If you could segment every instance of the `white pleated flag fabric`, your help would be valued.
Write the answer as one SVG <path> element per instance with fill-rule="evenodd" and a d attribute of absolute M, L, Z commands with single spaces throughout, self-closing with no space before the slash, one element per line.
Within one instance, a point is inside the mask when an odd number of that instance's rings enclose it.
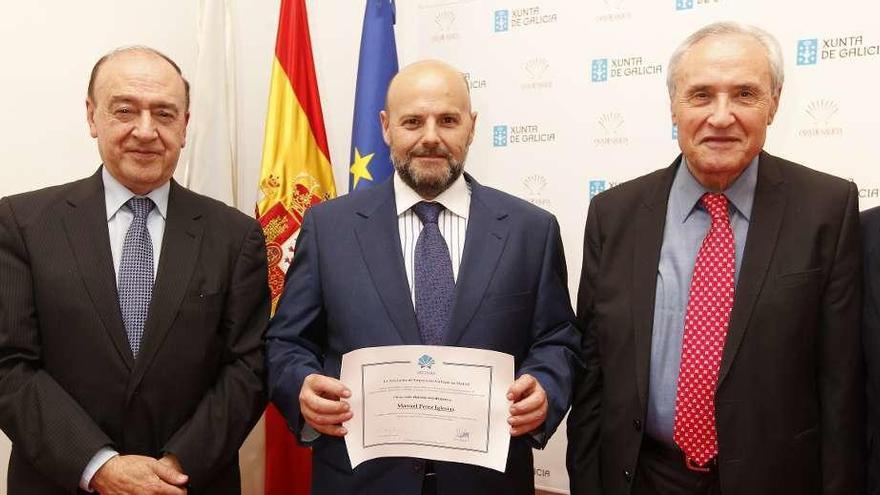
<path fill-rule="evenodd" d="M 238 207 L 237 139 L 234 40 L 231 20 L 229 0 L 200 0 L 197 27 L 197 57 L 195 74 L 192 80 L 190 118 L 187 135 L 187 143 L 175 176 L 179 183 L 192 190 L 214 198 L 234 207 Z M 264 495 L 264 430 L 262 419 L 239 451 L 243 495 Z"/>
<path fill-rule="evenodd" d="M 238 188 L 235 71 L 234 44 L 228 0 L 200 0 L 198 22 L 197 59 L 195 75 L 192 81 L 190 118 L 186 146 L 183 151 L 183 159 L 175 174 L 176 179 L 186 187 L 197 192 L 217 199 L 231 206 L 238 206 L 237 194 Z"/>

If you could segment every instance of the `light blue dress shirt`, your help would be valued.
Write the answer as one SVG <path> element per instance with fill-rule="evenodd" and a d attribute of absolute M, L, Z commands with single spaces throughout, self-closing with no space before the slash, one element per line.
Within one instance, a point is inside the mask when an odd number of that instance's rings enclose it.
<path fill-rule="evenodd" d="M 107 171 L 106 167 L 102 167 L 102 171 L 109 238 L 114 267 L 117 279 L 125 236 L 133 219 L 133 214 L 125 204 L 128 200 L 136 195 L 122 184 Z M 170 189 L 170 180 L 164 184 L 145 195 L 154 201 L 155 206 L 147 218 L 147 228 L 150 234 L 154 254 L 153 258 L 154 280 L 157 273 L 167 213 L 168 201 Z M 85 491 L 92 492 L 89 486 L 96 472 L 108 461 L 120 453 L 109 447 L 102 447 L 92 458 L 82 473 L 79 486 Z"/>
<path fill-rule="evenodd" d="M 123 185 L 108 172 L 106 168 L 102 166 L 102 174 L 104 189 L 109 238 L 114 266 L 114 270 L 118 277 L 119 268 L 125 236 L 133 219 L 133 214 L 125 204 L 130 198 L 137 196 Z M 155 206 L 147 218 L 147 226 L 152 243 L 153 251 L 154 279 L 157 273 L 166 219 L 170 189 L 170 180 L 164 184 L 145 195 L 153 201 Z"/>
<path fill-rule="evenodd" d="M 652 339 L 646 432 L 656 440 L 672 446 L 676 395 L 677 391 L 685 315 L 692 276 L 699 248 L 711 225 L 711 218 L 699 201 L 703 194 L 710 191 L 700 184 L 689 171 L 683 156 L 672 185 L 668 202 L 656 285 Z M 757 156 L 736 180 L 724 193 L 728 200 L 731 225 L 735 239 L 735 276 L 738 281 L 753 203 L 759 163 Z"/>

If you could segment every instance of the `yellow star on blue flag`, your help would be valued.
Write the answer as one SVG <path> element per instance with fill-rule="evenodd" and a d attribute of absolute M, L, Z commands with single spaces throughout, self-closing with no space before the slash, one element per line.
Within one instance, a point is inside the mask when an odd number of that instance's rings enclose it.
<path fill-rule="evenodd" d="M 375 154 L 376 153 L 371 153 L 363 157 L 355 146 L 354 151 L 354 160 L 350 168 L 351 184 L 351 190 L 355 190 L 357 187 L 361 179 L 365 179 L 369 181 L 373 181 L 373 177 L 370 172 L 369 168 L 369 164 Z"/>
<path fill-rule="evenodd" d="M 372 186 L 380 183 L 392 175 L 393 169 L 390 158 L 389 148 L 384 141 L 378 116 L 384 105 L 385 96 L 389 82 L 398 71 L 398 65 L 394 30 L 395 16 L 394 0 L 367 0 L 364 17 L 360 49 L 356 88 L 350 160 L 349 191 Z M 359 150 L 371 151 L 368 155 L 362 156 Z"/>

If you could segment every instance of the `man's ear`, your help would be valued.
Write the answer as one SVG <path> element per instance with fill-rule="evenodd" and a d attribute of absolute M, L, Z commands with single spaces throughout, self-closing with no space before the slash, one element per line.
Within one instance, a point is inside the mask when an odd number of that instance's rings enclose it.
<path fill-rule="evenodd" d="M 184 128 L 182 132 L 183 136 L 183 138 L 181 144 L 181 148 L 184 148 L 186 144 L 186 134 L 190 117 L 190 112 L 187 110 L 184 115 Z"/>
<path fill-rule="evenodd" d="M 771 125 L 775 117 L 778 107 L 780 101 L 781 93 L 781 88 L 771 99 L 771 106 L 769 110 L 767 126 Z"/>
<path fill-rule="evenodd" d="M 471 128 L 469 132 L 468 140 L 468 144 L 469 146 L 472 142 L 474 137 L 478 113 L 476 112 L 472 112 L 471 115 Z"/>
<path fill-rule="evenodd" d="M 86 101 L 87 118 L 87 122 L 89 126 L 90 132 L 91 137 L 97 138 L 97 128 L 94 119 L 94 114 L 97 108 L 91 98 L 87 98 Z"/>
<path fill-rule="evenodd" d="M 388 112 L 385 110 L 381 110 L 379 116 L 383 135 L 383 139 L 386 144 L 390 146 L 390 133 L 389 129 L 390 123 Z"/>

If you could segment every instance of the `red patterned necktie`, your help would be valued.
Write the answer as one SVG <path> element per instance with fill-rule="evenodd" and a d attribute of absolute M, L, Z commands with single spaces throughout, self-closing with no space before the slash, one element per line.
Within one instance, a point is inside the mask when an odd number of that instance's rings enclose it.
<path fill-rule="evenodd" d="M 735 262 L 734 237 L 729 219 L 727 198 L 723 194 L 707 193 L 700 200 L 711 216 L 711 226 L 699 249 L 692 278 L 685 321 L 675 411 L 673 437 L 676 444 L 682 449 L 689 464 L 704 466 L 718 454 L 718 448 L 714 400 L 723 349 L 728 329 L 735 288 Z"/>

